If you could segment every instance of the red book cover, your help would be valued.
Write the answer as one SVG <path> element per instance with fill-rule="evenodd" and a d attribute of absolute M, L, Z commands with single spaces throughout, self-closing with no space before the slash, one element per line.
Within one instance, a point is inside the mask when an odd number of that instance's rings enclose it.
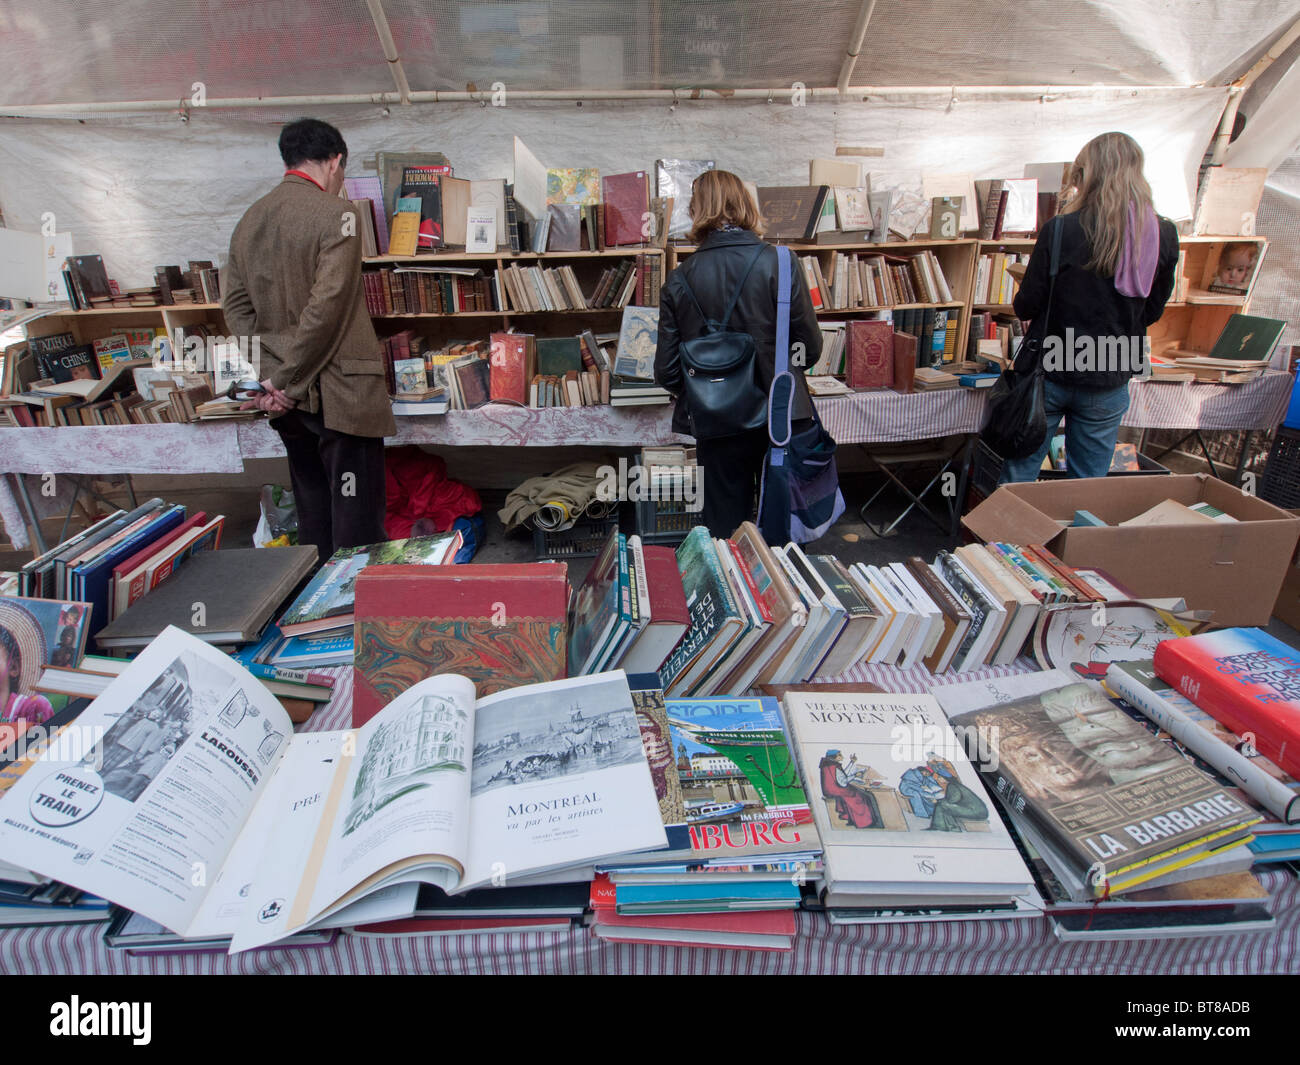
<path fill-rule="evenodd" d="M 690 617 L 674 548 L 659 545 L 644 545 L 643 550 L 648 584 L 651 590 L 653 607 L 652 624 L 670 624 L 682 626 L 684 631 L 690 625 Z"/>
<path fill-rule="evenodd" d="M 114 582 L 118 581 L 149 558 L 188 532 L 206 523 L 206 512 L 200 511 L 167 534 L 143 548 L 120 564 L 114 567 L 112 577 Z"/>
<path fill-rule="evenodd" d="M 893 336 L 893 382 L 891 386 L 894 391 L 904 394 L 912 394 L 917 354 L 917 338 L 910 334 L 894 331 Z"/>
<path fill-rule="evenodd" d="M 1300 653 L 1261 629 L 1235 628 L 1193 636 L 1165 640 L 1157 644 L 1153 657 L 1155 672 L 1165 681 L 1293 777 L 1300 776 Z"/>
<path fill-rule="evenodd" d="M 529 384 L 537 370 L 529 335 L 514 333 L 492 333 L 490 339 L 490 400 L 494 402 L 506 402 L 528 407 Z"/>
<path fill-rule="evenodd" d="M 646 171 L 638 171 L 623 174 L 607 175 L 602 180 L 602 201 L 604 208 L 604 242 L 606 247 L 611 247 L 643 244 L 647 240 L 643 234 L 643 225 L 649 210 L 649 184 Z"/>
<path fill-rule="evenodd" d="M 460 566 L 382 565 L 364 567 L 355 583 L 353 726 L 361 726 L 398 695 L 421 680 L 439 673 L 459 673 L 474 682 L 479 697 L 526 684 L 563 679 L 566 675 L 568 577 L 564 563 L 537 563 Z"/>
<path fill-rule="evenodd" d="M 864 320 L 852 320 L 847 323 L 846 372 L 846 382 L 850 388 L 890 388 L 894 382 L 894 370 L 893 355 L 894 350 L 893 327 L 891 322 Z"/>
<path fill-rule="evenodd" d="M 616 887 L 605 874 L 598 874 L 592 884 L 590 904 L 598 924 L 613 928 L 644 929 L 648 934 L 644 941 L 654 943 L 653 930 L 667 930 L 697 933 L 705 941 L 709 933 L 721 933 L 794 937 L 796 920 L 793 909 L 741 913 L 706 913 L 663 915 L 620 915 L 616 913 Z M 706 941 L 694 945 L 707 945 Z"/>

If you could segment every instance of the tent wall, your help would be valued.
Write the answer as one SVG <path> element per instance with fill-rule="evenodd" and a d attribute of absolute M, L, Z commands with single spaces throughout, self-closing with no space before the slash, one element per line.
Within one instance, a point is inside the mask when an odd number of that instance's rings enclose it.
<path fill-rule="evenodd" d="M 794 107 L 789 93 L 776 93 L 772 101 L 683 101 L 674 107 L 653 103 L 509 103 L 503 107 L 455 104 L 394 108 L 387 118 L 373 108 L 351 108 L 320 114 L 342 128 L 350 149 L 349 174 L 361 175 L 376 150 L 441 150 L 463 177 L 512 176 L 512 137 L 518 134 L 546 166 L 596 166 L 606 173 L 653 167 L 655 157 L 709 158 L 761 185 L 805 184 L 809 158 L 831 156 L 841 145 L 883 149 L 883 155 L 867 160 L 878 184 L 920 189 L 920 172 L 969 172 L 975 177 L 1018 176 L 1024 163 L 1071 159 L 1089 138 L 1112 128 L 1128 131 L 1144 146 L 1159 211 L 1177 219 L 1190 215 L 1196 171 L 1223 108 L 1226 90 L 1100 91 L 1045 100 L 993 96 L 888 98 L 864 103 L 810 101 Z M 60 231 L 72 231 L 75 250 L 103 253 L 110 275 L 129 286 L 151 283 L 154 265 L 196 259 L 224 260 L 233 226 L 247 206 L 278 180 L 277 125 L 295 114 L 199 110 L 184 125 L 173 115 L 53 121 L 29 119 L 0 120 L 0 207 L 9 226 L 35 232 L 48 211 Z"/>

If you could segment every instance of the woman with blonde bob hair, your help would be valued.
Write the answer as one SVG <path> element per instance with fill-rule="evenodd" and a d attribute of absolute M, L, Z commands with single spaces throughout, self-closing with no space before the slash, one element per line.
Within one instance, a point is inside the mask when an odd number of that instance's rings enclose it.
<path fill-rule="evenodd" d="M 1042 330 L 1047 434 L 1035 454 L 1004 463 L 1002 481 L 1035 481 L 1051 440 L 1064 416 L 1066 464 L 1070 477 L 1102 477 L 1109 471 L 1121 421 L 1129 405 L 1128 380 L 1146 369 L 1146 328 L 1160 318 L 1174 285 L 1180 246 L 1174 223 L 1155 214 L 1141 147 L 1125 133 L 1107 132 L 1086 143 L 1071 167 L 1067 183 L 1074 191 L 1059 215 L 1043 225 L 1013 305 L 1016 316 Z M 1060 263 L 1049 314 L 1051 245 L 1055 231 L 1060 230 Z"/>
<path fill-rule="evenodd" d="M 693 183 L 690 239 L 699 246 L 666 280 L 662 288 L 655 368 L 656 381 L 677 398 L 671 428 L 682 435 L 696 436 L 687 399 L 683 396 L 684 376 L 679 345 L 696 339 L 727 318 L 727 332 L 748 333 L 754 340 L 757 378 L 766 391 L 775 372 L 778 266 L 776 248 L 762 242 L 763 221 L 753 197 L 736 174 L 719 170 L 703 172 Z M 765 427 L 707 439 L 697 438 L 697 460 L 704 470 L 703 522 L 716 537 L 729 537 L 740 523 L 755 517 L 757 491 L 769 441 Z M 821 354 L 821 335 L 802 270 L 793 269 L 790 314 L 790 368 L 795 384 L 790 413 L 796 433 L 816 416 L 803 375 Z"/>

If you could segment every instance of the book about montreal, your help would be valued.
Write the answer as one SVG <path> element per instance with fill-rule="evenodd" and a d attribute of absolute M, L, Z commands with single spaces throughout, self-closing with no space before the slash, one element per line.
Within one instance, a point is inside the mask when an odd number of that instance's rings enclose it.
<path fill-rule="evenodd" d="M 520 687 L 477 700 L 472 682 L 453 673 L 431 677 L 406 690 L 360 729 L 294 735 L 285 711 L 261 683 L 222 653 L 170 626 L 83 713 L 77 724 L 95 741 L 87 753 L 66 744 L 47 752 L 0 801 L 0 849 L 9 861 L 109 899 L 187 938 L 231 935 L 231 953 L 261 947 L 319 922 L 381 889 L 402 883 L 432 883 L 451 893 L 625 853 L 667 844 L 625 676 L 621 671 Z"/>

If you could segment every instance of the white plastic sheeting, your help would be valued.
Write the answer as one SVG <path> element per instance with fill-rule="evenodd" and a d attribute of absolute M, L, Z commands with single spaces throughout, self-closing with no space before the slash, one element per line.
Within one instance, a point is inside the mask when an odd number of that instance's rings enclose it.
<path fill-rule="evenodd" d="M 926 97 L 853 104 L 818 102 L 793 107 L 788 94 L 765 102 L 683 101 L 674 109 L 658 104 L 509 104 L 502 108 L 463 104 L 394 108 L 390 118 L 362 108 L 322 115 L 341 127 L 350 149 L 349 173 L 365 175 L 364 163 L 377 149 L 445 151 L 459 176 L 478 178 L 512 176 L 512 137 L 518 134 L 546 166 L 596 166 L 606 173 L 651 168 L 656 157 L 707 158 L 761 185 L 806 184 L 808 159 L 833 155 L 838 146 L 880 147 L 885 155 L 867 161 L 881 184 L 920 189 L 921 171 L 968 172 L 975 177 L 1019 176 L 1025 163 L 1071 159 L 1089 138 L 1108 129 L 1126 130 L 1144 146 L 1160 211 L 1175 218 L 1188 216 L 1196 169 L 1223 107 L 1225 89 L 1104 93 L 1039 102 L 1007 99 Z M 187 125 L 168 115 L 74 121 L 9 120 L 0 123 L 0 207 L 9 226 L 35 232 L 45 212 L 53 212 L 57 229 L 73 232 L 76 251 L 102 253 L 111 276 L 128 286 L 151 283 L 154 265 L 197 259 L 224 261 L 234 224 L 249 204 L 279 180 L 282 168 L 276 148 L 277 126 L 243 113 L 195 112 Z"/>
<path fill-rule="evenodd" d="M 1280 342 L 1280 352 L 1274 364 L 1286 365 L 1287 345 L 1300 344 L 1300 153 L 1281 164 L 1269 178 L 1257 215 L 1257 232 L 1270 240 L 1269 250 L 1252 295 L 1251 314 L 1284 320 L 1290 323 Z"/>
<path fill-rule="evenodd" d="M 777 87 L 791 84 L 834 85 L 861 5 L 859 0 L 657 0 L 653 3 L 616 0 L 386 0 L 382 5 L 413 90 L 459 89 L 501 81 L 515 88 Z M 189 98 L 196 81 L 213 97 L 232 97 L 386 92 L 394 89 L 366 4 L 355 0 L 0 0 L 0 105 Z M 878 0 L 853 77 L 853 85 L 1008 84 L 1195 85 L 1238 75 L 1261 46 L 1300 14 L 1300 0 Z"/>

